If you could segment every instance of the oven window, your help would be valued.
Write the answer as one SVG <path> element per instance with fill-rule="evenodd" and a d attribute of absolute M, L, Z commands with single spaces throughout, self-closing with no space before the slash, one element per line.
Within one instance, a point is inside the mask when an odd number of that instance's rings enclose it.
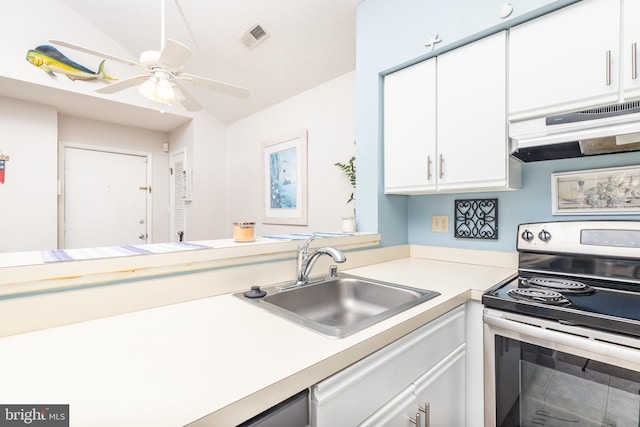
<path fill-rule="evenodd" d="M 496 411 L 497 426 L 576 426 L 605 426 L 609 427 L 640 426 L 640 373 L 565 353 L 499 336 L 496 336 Z"/>

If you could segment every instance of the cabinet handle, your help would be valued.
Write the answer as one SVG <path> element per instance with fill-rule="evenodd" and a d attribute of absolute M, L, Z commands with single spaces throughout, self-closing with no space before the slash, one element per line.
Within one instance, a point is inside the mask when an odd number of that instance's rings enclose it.
<path fill-rule="evenodd" d="M 632 42 L 631 61 L 631 68 L 632 80 L 635 80 L 637 77 L 637 44 L 635 41 L 633 44 Z"/>
<path fill-rule="evenodd" d="M 606 54 L 606 85 L 609 86 L 611 85 L 611 51 L 607 49 Z"/>
<path fill-rule="evenodd" d="M 427 181 L 430 181 L 432 177 L 431 166 L 432 162 L 429 155 L 428 157 L 427 155 Z"/>
<path fill-rule="evenodd" d="M 444 168 L 443 170 L 444 159 L 442 154 L 440 154 L 439 157 L 439 178 L 442 179 L 443 179 L 444 175 Z"/>
<path fill-rule="evenodd" d="M 427 402 L 425 402 L 424 408 L 420 407 L 419 410 L 425 414 L 425 427 L 429 427 L 430 425 L 430 404 Z"/>
<path fill-rule="evenodd" d="M 415 419 L 409 418 L 409 420 L 413 425 L 414 423 L 417 427 L 421 427 L 421 415 L 418 411 L 418 413 L 416 413 L 416 417 Z"/>

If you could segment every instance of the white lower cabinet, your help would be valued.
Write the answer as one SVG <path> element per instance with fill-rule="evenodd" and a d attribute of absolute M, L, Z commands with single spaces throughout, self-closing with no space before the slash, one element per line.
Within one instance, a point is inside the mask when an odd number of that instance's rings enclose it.
<path fill-rule="evenodd" d="M 321 382 L 310 388 L 310 426 L 315 427 L 352 427 L 360 425 L 373 426 L 416 426 L 409 419 L 415 420 L 417 412 L 421 414 L 420 427 L 451 426 L 464 426 L 465 412 L 465 307 L 461 306 Z M 431 424 L 424 424 L 427 416 L 419 410 L 429 403 Z"/>
<path fill-rule="evenodd" d="M 480 301 L 474 300 L 470 300 L 465 304 L 466 336 L 465 340 L 466 352 L 465 380 L 466 382 L 466 427 L 484 427 L 484 377 L 483 334 L 483 311 L 484 307 Z"/>
<path fill-rule="evenodd" d="M 416 403 L 418 408 L 424 410 L 426 414 L 422 416 L 425 427 L 465 427 L 465 421 L 465 344 L 463 344 L 415 382 Z"/>
<path fill-rule="evenodd" d="M 369 418 L 359 425 L 362 426 L 372 427 L 385 426 L 392 427 L 410 427 L 415 426 L 416 415 L 418 411 L 415 395 L 415 386 L 411 384 L 375 413 Z M 421 421 L 420 425 L 423 425 Z"/>
<path fill-rule="evenodd" d="M 465 343 L 460 346 L 394 398 L 361 425 L 369 427 L 418 427 L 465 427 Z"/>

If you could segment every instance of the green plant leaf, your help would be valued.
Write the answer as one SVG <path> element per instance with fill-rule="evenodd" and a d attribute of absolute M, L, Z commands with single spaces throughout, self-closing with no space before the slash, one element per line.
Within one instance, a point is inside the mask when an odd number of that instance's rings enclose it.
<path fill-rule="evenodd" d="M 337 162 L 333 164 L 341 169 L 349 179 L 351 185 L 355 190 L 356 184 L 356 167 L 355 163 L 356 157 L 352 156 L 352 158 L 346 163 Z M 352 192 L 349 199 L 346 203 L 349 203 L 355 200 L 354 192 Z"/>

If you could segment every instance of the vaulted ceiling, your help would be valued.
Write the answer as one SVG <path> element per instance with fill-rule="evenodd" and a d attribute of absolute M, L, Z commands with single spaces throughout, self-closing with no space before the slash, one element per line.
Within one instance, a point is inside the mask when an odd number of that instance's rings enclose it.
<path fill-rule="evenodd" d="M 164 1 L 165 37 L 185 44 L 193 50 L 193 54 L 183 67 L 186 72 L 245 87 L 252 93 L 248 99 L 239 99 L 198 88 L 190 91 L 207 110 L 224 123 L 231 123 L 355 69 L 355 25 L 356 5 L 360 0 L 111 0 L 107 1 L 87 0 L 62 0 L 78 13 L 131 53 L 130 58 L 137 61 L 141 52 L 147 50 L 159 50 L 161 43 L 161 7 Z M 240 35 L 258 24 L 269 35 L 253 48 L 246 47 L 240 40 Z M 100 46 L 85 46 L 93 49 L 102 50 Z M 81 45 L 82 40 L 67 40 Z"/>

